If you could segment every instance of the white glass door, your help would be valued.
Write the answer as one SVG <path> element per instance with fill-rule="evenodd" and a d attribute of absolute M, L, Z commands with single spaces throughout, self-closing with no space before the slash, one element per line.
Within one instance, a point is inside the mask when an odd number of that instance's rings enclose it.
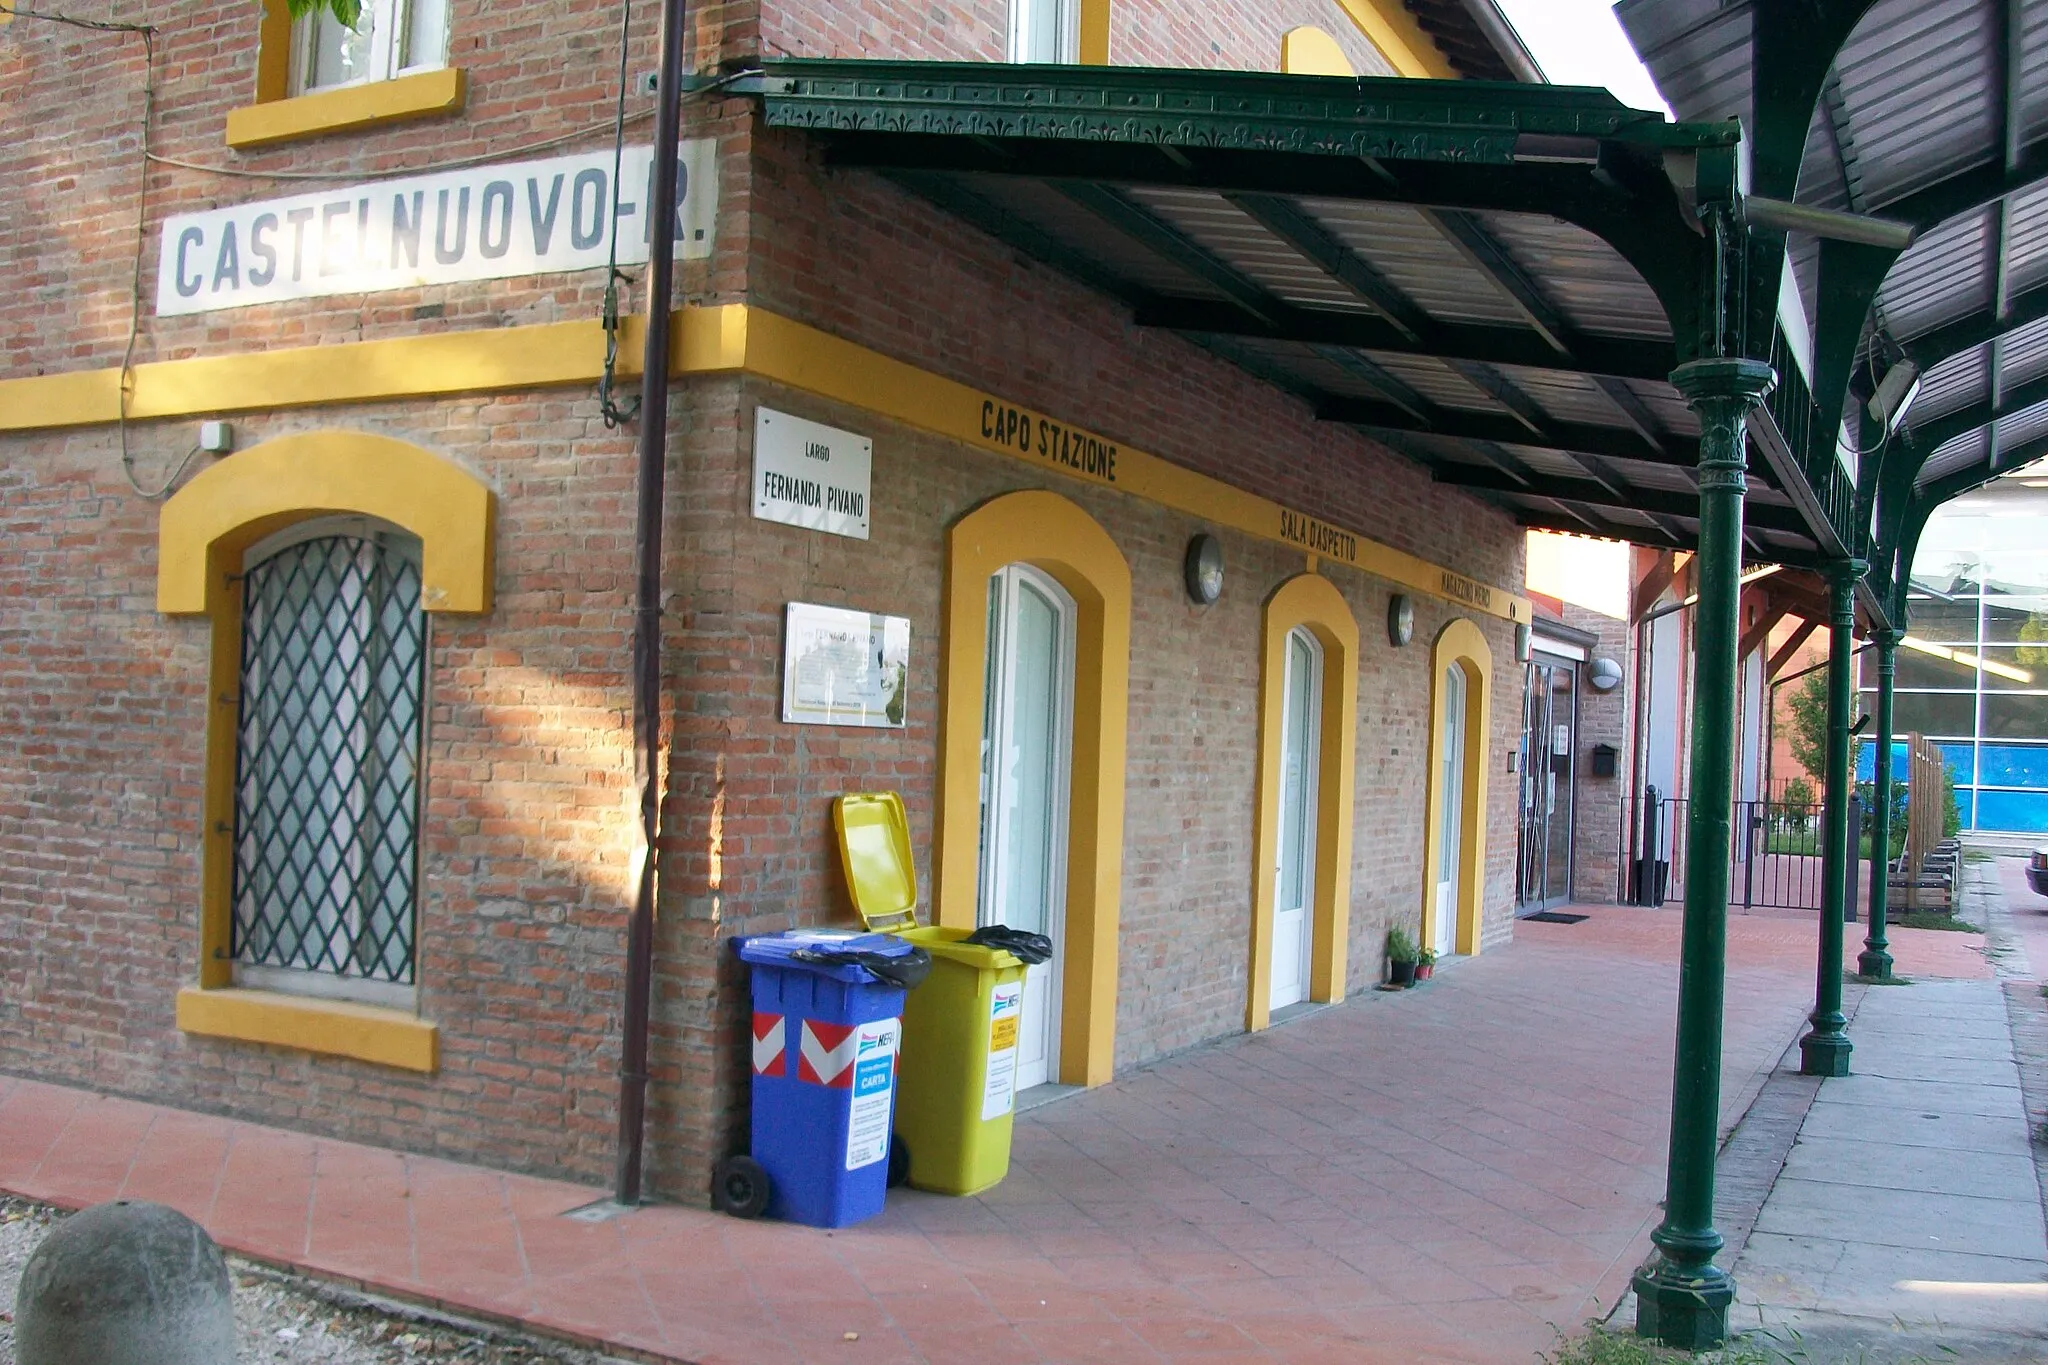
<path fill-rule="evenodd" d="M 1052 958 L 1027 970 L 1016 1083 L 1019 1089 L 1046 1082 L 1057 1074 L 1059 999 L 1062 952 L 1073 644 L 1071 600 L 1052 579 L 1026 566 L 1010 565 L 990 578 L 982 753 L 981 865 L 977 921 L 1046 935 L 1055 947 Z"/>
<path fill-rule="evenodd" d="M 1270 1007 L 1274 1009 L 1297 1003 L 1306 997 L 1315 850 L 1322 653 L 1312 634 L 1298 628 L 1288 635 L 1284 664 L 1278 861 L 1276 866 Z"/>
<path fill-rule="evenodd" d="M 1459 899 L 1458 895 L 1462 849 L 1461 817 L 1464 779 L 1464 724 L 1466 683 L 1462 669 L 1454 664 L 1447 668 L 1441 681 L 1441 741 L 1438 780 L 1439 862 L 1435 895 L 1433 944 L 1429 945 L 1439 958 L 1453 952 Z"/>

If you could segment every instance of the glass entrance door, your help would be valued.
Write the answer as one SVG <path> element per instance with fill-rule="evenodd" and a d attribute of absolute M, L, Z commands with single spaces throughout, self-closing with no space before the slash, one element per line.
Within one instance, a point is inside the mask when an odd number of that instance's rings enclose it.
<path fill-rule="evenodd" d="M 1517 894 L 1518 910 L 1528 914 L 1571 899 L 1572 839 L 1575 787 L 1577 664 L 1536 653 L 1526 671 L 1523 748 L 1521 765 Z"/>
<path fill-rule="evenodd" d="M 1019 1090 L 1045 1082 L 1057 1074 L 1063 927 L 1073 659 L 1073 603 L 1062 588 L 1047 576 L 1022 564 L 1006 566 L 989 580 L 981 788 L 979 921 L 1046 935 L 1054 945 L 1052 958 L 1027 970 L 1016 1083 Z"/>

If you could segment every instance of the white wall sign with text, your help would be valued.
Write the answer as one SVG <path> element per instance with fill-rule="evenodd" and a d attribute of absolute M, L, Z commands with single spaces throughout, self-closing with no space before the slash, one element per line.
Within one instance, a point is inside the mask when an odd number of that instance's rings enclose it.
<path fill-rule="evenodd" d="M 869 539 L 869 503 L 873 444 L 870 438 L 758 406 L 754 442 L 753 513 L 759 518 L 864 540 Z"/>
<path fill-rule="evenodd" d="M 911 622 L 907 618 L 794 602 L 788 604 L 783 665 L 782 721 L 786 722 L 903 729 Z"/>
<path fill-rule="evenodd" d="M 164 317 L 288 300 L 603 267 L 609 258 L 613 202 L 613 152 L 606 150 L 373 182 L 171 217 L 162 224 L 155 311 Z M 701 139 L 683 142 L 679 155 L 676 258 L 706 258 L 713 244 L 717 196 L 716 143 Z M 624 266 L 648 259 L 652 149 L 626 147 L 619 168 L 617 260 Z"/>

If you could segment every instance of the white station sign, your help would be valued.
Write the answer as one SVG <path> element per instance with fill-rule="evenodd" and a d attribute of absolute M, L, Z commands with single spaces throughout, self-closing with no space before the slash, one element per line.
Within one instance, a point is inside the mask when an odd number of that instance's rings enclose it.
<path fill-rule="evenodd" d="M 872 462 L 871 439 L 759 406 L 755 426 L 753 480 L 753 514 L 758 518 L 864 540 L 869 539 L 869 502 Z"/>
<path fill-rule="evenodd" d="M 280 301 L 604 267 L 610 256 L 614 205 L 613 152 L 606 150 L 373 182 L 171 217 L 162 225 L 155 311 L 162 316 L 192 314 Z M 679 154 L 676 258 L 706 258 L 714 243 L 717 192 L 716 145 L 710 138 L 683 142 Z M 645 263 L 649 252 L 652 148 L 624 148 L 617 187 L 618 260 L 621 265 Z"/>

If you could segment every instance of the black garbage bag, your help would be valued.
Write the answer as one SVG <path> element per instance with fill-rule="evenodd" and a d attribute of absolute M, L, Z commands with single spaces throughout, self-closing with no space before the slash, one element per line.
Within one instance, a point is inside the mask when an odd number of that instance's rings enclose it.
<path fill-rule="evenodd" d="M 929 951 L 914 945 L 907 954 L 887 954 L 863 950 L 839 949 L 797 949 L 789 954 L 792 961 L 824 965 L 852 965 L 862 968 L 877 981 L 909 990 L 921 984 L 930 971 L 931 961 Z"/>
<path fill-rule="evenodd" d="M 978 928 L 966 938 L 966 942 L 1009 952 L 1027 964 L 1038 964 L 1049 960 L 1053 951 L 1051 940 L 1045 935 L 1015 929 L 1002 925 L 991 925 Z"/>

